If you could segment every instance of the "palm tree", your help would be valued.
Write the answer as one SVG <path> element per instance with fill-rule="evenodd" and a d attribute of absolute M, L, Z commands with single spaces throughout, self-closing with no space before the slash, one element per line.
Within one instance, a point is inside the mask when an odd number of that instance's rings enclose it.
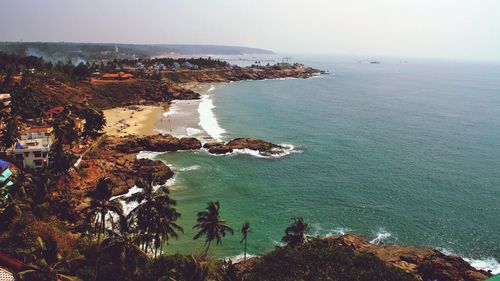
<path fill-rule="evenodd" d="M 244 262 L 246 261 L 247 251 L 247 242 L 248 234 L 250 231 L 250 226 L 249 222 L 245 222 L 242 227 L 241 230 L 242 235 L 242 239 L 241 239 L 240 243 L 244 242 Z"/>
<path fill-rule="evenodd" d="M 103 112 L 102 111 L 98 111 L 94 109 L 89 108 L 82 112 L 85 119 L 85 125 L 84 123 L 83 133 L 84 137 L 88 137 L 93 138 L 95 139 L 99 132 L 100 131 L 104 128 L 106 124 L 106 120 Z"/>
<path fill-rule="evenodd" d="M 77 281 L 81 279 L 65 274 L 70 271 L 70 263 L 81 258 L 77 258 L 72 260 L 66 260 L 57 252 L 57 243 L 53 240 L 44 241 L 41 237 L 37 237 L 37 249 L 34 253 L 35 262 L 28 265 L 22 270 L 16 274 L 19 280 L 36 281 Z"/>
<path fill-rule="evenodd" d="M 112 195 L 112 191 L 111 182 L 109 178 L 102 177 L 97 182 L 96 189 L 90 194 L 92 199 L 90 205 L 82 210 L 88 214 L 86 221 L 88 226 L 94 224 L 94 235 L 98 235 L 98 244 L 100 241 L 100 237 L 106 230 L 106 218 L 111 217 L 112 219 L 112 215 L 107 214 L 112 213 L 119 216 L 123 213 L 122 204 L 116 200 L 110 200 Z"/>
<path fill-rule="evenodd" d="M 6 116 L 8 117 L 1 121 L 6 123 L 6 125 L 0 133 L 1 138 L 1 142 L 0 146 L 2 147 L 2 151 L 4 152 L 15 144 L 19 138 L 19 130 L 16 117 L 14 116 Z"/>
<path fill-rule="evenodd" d="M 181 217 L 175 208 L 176 201 L 170 198 L 169 193 L 169 189 L 165 186 L 154 187 L 155 180 L 152 180 L 152 175 L 136 182 L 136 186 L 140 188 L 142 192 L 138 192 L 130 196 L 127 201 L 134 201 L 140 204 L 129 213 L 130 219 L 137 224 L 137 228 L 142 240 L 143 249 L 146 251 L 153 243 L 156 258 L 159 249 L 161 254 L 163 251 L 163 244 L 171 238 L 178 238 L 177 232 L 184 230 L 175 222 Z"/>
<path fill-rule="evenodd" d="M 282 241 L 286 242 L 288 245 L 293 247 L 301 244 L 305 241 L 306 237 L 307 232 L 308 234 L 309 228 L 309 224 L 305 223 L 302 217 L 294 217 L 293 220 L 294 220 L 293 224 L 286 228 L 285 231 L 285 235 L 282 239 Z"/>
<path fill-rule="evenodd" d="M 132 223 L 120 214 L 118 223 L 119 225 L 118 232 L 116 229 L 108 230 L 108 236 L 101 244 L 103 252 L 110 255 L 113 259 L 118 262 L 123 273 L 129 276 L 128 280 L 138 280 L 133 278 L 138 269 L 137 261 L 143 263 L 149 259 L 148 254 L 139 247 L 140 236 L 135 233 L 131 226 Z"/>
<path fill-rule="evenodd" d="M 207 246 L 203 256 L 206 256 L 210 247 L 211 242 L 215 240 L 217 245 L 221 243 L 223 236 L 224 238 L 227 232 L 234 234 L 233 229 L 227 225 L 225 221 L 221 219 L 219 213 L 220 209 L 220 205 L 218 201 L 214 202 L 209 202 L 206 211 L 202 211 L 197 214 L 197 224 L 192 228 L 200 230 L 193 238 L 193 240 L 196 240 L 203 236 L 207 236 L 205 242 Z"/>

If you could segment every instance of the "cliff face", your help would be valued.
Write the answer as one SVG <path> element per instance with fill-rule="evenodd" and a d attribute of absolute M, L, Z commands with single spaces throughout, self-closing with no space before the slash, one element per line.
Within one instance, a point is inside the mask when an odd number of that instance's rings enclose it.
<path fill-rule="evenodd" d="M 322 71 L 316 69 L 300 67 L 301 68 L 283 69 L 273 69 L 269 68 L 261 69 L 254 68 L 228 69 L 202 70 L 197 70 L 173 72 L 169 72 L 163 73 L 163 76 L 169 80 L 179 83 L 196 82 L 224 82 L 244 80 L 260 80 L 265 79 L 292 78 L 308 78 L 322 72 Z"/>
<path fill-rule="evenodd" d="M 345 247 L 350 247 L 359 252 L 368 253 L 373 254 L 385 262 L 413 274 L 418 278 L 422 280 L 462 281 L 477 280 L 484 280 L 492 276 L 488 273 L 474 268 L 460 257 L 454 256 L 448 256 L 434 249 L 419 248 L 403 246 L 387 245 L 376 245 L 361 237 L 352 234 L 348 234 L 337 238 L 328 238 Z"/>
<path fill-rule="evenodd" d="M 52 78 L 42 77 L 37 77 L 30 82 L 30 86 L 37 97 L 44 100 L 46 102 L 44 110 L 57 106 L 63 106 L 69 104 L 85 107 L 88 106 L 98 109 L 102 109 L 116 107 L 133 104 L 144 104 L 170 101 L 176 99 L 195 99 L 200 98 L 198 94 L 190 90 L 178 87 L 167 81 L 160 81 L 141 79 L 135 79 L 111 81 L 105 80 L 92 80 L 88 82 L 65 83 Z"/>

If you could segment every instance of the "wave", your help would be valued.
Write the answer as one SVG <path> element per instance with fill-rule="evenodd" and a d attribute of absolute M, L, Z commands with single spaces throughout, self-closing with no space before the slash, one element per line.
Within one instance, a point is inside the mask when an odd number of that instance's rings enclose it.
<path fill-rule="evenodd" d="M 369 242 L 373 244 L 379 244 L 384 243 L 387 239 L 391 237 L 392 235 L 391 233 L 384 230 L 380 230 L 380 231 L 376 233 L 376 238 L 375 238 Z"/>
<path fill-rule="evenodd" d="M 213 86 L 211 86 L 207 91 L 207 93 L 209 93 L 215 90 L 216 88 Z"/>
<path fill-rule="evenodd" d="M 271 159 L 276 158 L 281 158 L 285 156 L 289 155 L 293 153 L 302 153 L 302 151 L 301 150 L 297 150 L 295 146 L 291 144 L 279 144 L 279 145 L 284 148 L 278 148 L 273 150 L 272 153 L 263 153 L 257 150 L 247 149 L 234 149 L 233 154 L 249 155 L 254 157 L 261 158 Z"/>
<path fill-rule="evenodd" d="M 164 152 L 158 152 L 144 151 L 140 151 L 136 156 L 137 159 L 146 159 L 155 160 L 155 158 L 159 155 L 166 153 Z"/>
<path fill-rule="evenodd" d="M 215 107 L 209 95 L 203 95 L 201 101 L 199 105 L 198 110 L 200 116 L 200 120 L 199 125 L 214 139 L 221 142 L 222 134 L 227 132 L 222 128 L 219 125 L 213 110 Z"/>
<path fill-rule="evenodd" d="M 234 256 L 225 257 L 224 259 L 226 260 L 230 260 L 234 263 L 236 263 L 240 262 L 244 260 L 244 253 L 239 254 Z M 257 255 L 254 255 L 247 253 L 246 258 L 247 256 L 247 259 L 254 257 L 257 257 Z"/>
<path fill-rule="evenodd" d="M 463 256 L 455 254 L 454 252 L 444 248 L 437 248 L 439 251 L 446 255 L 455 256 L 459 256 L 473 267 L 480 270 L 491 271 L 492 274 L 500 274 L 500 264 L 495 258 L 491 257 L 486 257 L 478 259 Z"/>
<path fill-rule="evenodd" d="M 176 105 L 176 101 L 172 101 L 172 102 L 169 107 L 169 110 L 163 113 L 164 118 L 165 117 L 168 117 L 177 113 L 178 113 L 179 109 L 180 108 Z"/>
<path fill-rule="evenodd" d="M 188 167 L 173 169 L 180 172 L 193 171 L 198 170 L 202 167 L 199 165 L 193 165 Z"/>
<path fill-rule="evenodd" d="M 204 132 L 200 129 L 194 128 L 186 128 L 186 133 L 187 131 L 188 136 L 193 136 L 202 134 Z"/>

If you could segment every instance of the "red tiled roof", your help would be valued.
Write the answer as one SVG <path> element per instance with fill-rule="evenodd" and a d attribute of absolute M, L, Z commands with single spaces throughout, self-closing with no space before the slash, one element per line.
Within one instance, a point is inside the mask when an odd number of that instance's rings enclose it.
<path fill-rule="evenodd" d="M 46 112 L 48 114 L 58 114 L 64 111 L 65 108 L 62 106 L 58 106 L 60 107 L 55 107 L 51 109 Z"/>

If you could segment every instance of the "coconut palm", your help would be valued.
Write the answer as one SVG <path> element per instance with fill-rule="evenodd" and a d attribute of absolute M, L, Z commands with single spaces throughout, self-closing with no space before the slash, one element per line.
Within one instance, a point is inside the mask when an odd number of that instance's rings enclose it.
<path fill-rule="evenodd" d="M 248 234 L 250 231 L 250 226 L 249 222 L 245 222 L 242 227 L 241 230 L 242 236 L 242 238 L 240 242 L 241 243 L 245 242 L 244 243 L 244 262 L 246 261 L 247 251 L 247 242 Z"/>
<path fill-rule="evenodd" d="M 89 108 L 82 112 L 85 119 L 85 122 L 83 130 L 83 136 L 86 137 L 94 138 L 95 139 L 99 132 L 104 128 L 106 124 L 106 120 L 103 112 L 102 111 L 98 111 L 94 109 Z"/>
<path fill-rule="evenodd" d="M 163 248 L 163 244 L 171 238 L 178 238 L 177 232 L 184 230 L 175 222 L 181 217 L 175 208 L 176 201 L 170 198 L 169 193 L 169 189 L 165 186 L 154 187 L 155 180 L 150 176 L 136 182 L 136 186 L 142 190 L 130 196 L 126 201 L 139 203 L 139 205 L 130 212 L 129 218 L 136 223 L 138 231 L 142 239 L 141 243 L 145 251 L 153 245 L 155 249 L 155 258 L 159 249 L 162 254 Z"/>
<path fill-rule="evenodd" d="M 308 234 L 309 228 L 309 224 L 305 223 L 302 217 L 294 217 L 293 220 L 294 220 L 293 224 L 286 228 L 285 231 L 285 235 L 282 239 L 282 241 L 286 242 L 287 244 L 288 245 L 293 247 L 301 244 L 305 241 L 306 237 L 307 232 Z"/>
<path fill-rule="evenodd" d="M 15 144 L 18 140 L 20 136 L 19 135 L 19 130 L 17 122 L 16 117 L 12 116 L 7 116 L 7 118 L 2 118 L 1 122 L 5 122 L 5 126 L 1 132 L 0 131 L 1 141 L 0 146 L 4 152 Z"/>
<path fill-rule="evenodd" d="M 29 264 L 22 270 L 16 274 L 16 277 L 21 280 L 34 281 L 77 281 L 81 279 L 67 274 L 70 270 L 70 263 L 80 258 L 70 260 L 66 260 L 57 252 L 57 244 L 52 240 L 44 241 L 41 237 L 37 237 L 37 249 L 33 252 L 35 261 Z"/>
<path fill-rule="evenodd" d="M 131 222 L 122 215 L 120 215 L 118 223 L 119 227 L 116 229 L 108 230 L 108 236 L 101 244 L 103 253 L 108 255 L 119 264 L 122 272 L 130 278 L 125 280 L 137 280 L 132 277 L 137 273 L 139 262 L 142 264 L 149 259 L 148 254 L 139 247 L 140 235 L 137 235 L 131 226 Z"/>
<path fill-rule="evenodd" d="M 112 195 L 112 188 L 110 179 L 103 177 L 97 181 L 96 189 L 90 193 L 91 199 L 90 205 L 83 210 L 87 215 L 86 224 L 90 225 L 94 224 L 94 235 L 97 235 L 98 239 L 98 244 L 100 241 L 100 237 L 106 230 L 106 220 L 108 217 L 112 219 L 111 213 L 120 216 L 123 212 L 121 203 L 116 200 L 110 200 Z"/>
<path fill-rule="evenodd" d="M 221 243 L 223 236 L 224 238 L 227 232 L 234 234 L 233 229 L 227 225 L 225 221 L 221 219 L 219 214 L 220 208 L 220 204 L 217 200 L 216 202 L 209 202 L 206 211 L 202 211 L 197 214 L 197 224 L 192 228 L 200 230 L 193 238 L 195 241 L 203 236 L 207 237 L 206 238 L 205 242 L 207 246 L 204 255 L 206 256 L 210 247 L 211 243 L 215 240 L 217 245 Z"/>

